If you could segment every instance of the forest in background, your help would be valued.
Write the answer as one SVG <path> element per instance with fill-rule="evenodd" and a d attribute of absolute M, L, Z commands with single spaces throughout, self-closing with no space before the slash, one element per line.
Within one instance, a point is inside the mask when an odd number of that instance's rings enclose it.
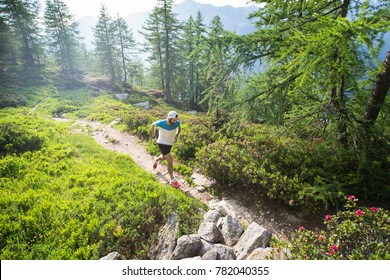
<path fill-rule="evenodd" d="M 38 142 L 33 128 L 18 129 L 25 113 L 4 108 L 33 106 L 43 99 L 49 115 L 108 121 L 119 116 L 127 129 L 148 140 L 150 122 L 164 115 L 164 110 L 175 107 L 183 118 L 183 135 L 173 150 L 184 172 L 189 166 L 201 168 L 205 174 L 215 179 L 221 192 L 233 191 L 252 198 L 265 196 L 310 214 L 343 208 L 345 195 L 356 195 L 364 205 L 389 208 L 390 190 L 390 128 L 388 95 L 390 80 L 390 51 L 384 61 L 379 60 L 379 52 L 384 43 L 383 36 L 389 31 L 390 1 L 271 1 L 252 1 L 266 4 L 250 16 L 256 21 L 256 32 L 242 36 L 224 30 L 217 15 L 208 27 L 203 23 L 201 14 L 180 23 L 172 11 L 173 0 L 159 0 L 144 25 L 145 46 L 138 46 L 123 19 L 111 17 L 102 5 L 98 23 L 94 28 L 95 48 L 90 52 L 79 41 L 73 16 L 62 1 L 47 1 L 43 20 L 38 17 L 38 1 L 0 0 L 0 65 L 2 121 L 2 134 L 0 138 L 2 187 L 13 182 L 26 163 L 24 158 L 34 156 Z M 120 105 L 101 94 L 100 90 L 116 93 L 128 92 L 131 97 L 127 102 L 149 101 L 155 108 L 147 112 Z M 97 100 L 88 105 L 80 101 L 92 91 Z M 147 65 L 135 55 L 141 50 L 150 55 Z M 96 252 L 82 253 L 74 258 L 96 257 Z M 161 100 L 149 93 L 148 88 L 163 93 Z M 187 114 L 191 109 L 201 112 L 197 117 Z M 39 234 L 21 238 L 31 241 Z M 13 228 L 5 231 L 11 237 Z M 69 257 L 59 254 L 52 258 Z M 151 153 L 156 153 L 155 147 L 150 147 Z M 113 221 L 110 230 L 117 228 Z M 52 169 L 47 174 L 57 174 Z M 45 138 L 54 133 L 49 131 Z"/>

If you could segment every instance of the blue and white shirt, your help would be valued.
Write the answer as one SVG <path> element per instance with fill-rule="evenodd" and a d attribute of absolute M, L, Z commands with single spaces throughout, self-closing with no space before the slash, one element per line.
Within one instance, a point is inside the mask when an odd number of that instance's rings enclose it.
<path fill-rule="evenodd" d="M 174 143 L 174 138 L 176 134 L 176 130 L 180 127 L 180 122 L 178 121 L 171 125 L 168 124 L 166 119 L 163 119 L 155 122 L 156 126 L 159 127 L 159 133 L 157 141 L 158 144 L 170 145 L 171 147 Z"/>

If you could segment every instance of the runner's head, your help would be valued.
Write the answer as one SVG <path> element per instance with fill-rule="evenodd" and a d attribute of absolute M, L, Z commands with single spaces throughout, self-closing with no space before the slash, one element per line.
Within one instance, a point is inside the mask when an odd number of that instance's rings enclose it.
<path fill-rule="evenodd" d="M 178 119 L 178 115 L 176 111 L 170 111 L 167 116 L 168 121 L 170 124 L 174 124 L 177 120 Z"/>

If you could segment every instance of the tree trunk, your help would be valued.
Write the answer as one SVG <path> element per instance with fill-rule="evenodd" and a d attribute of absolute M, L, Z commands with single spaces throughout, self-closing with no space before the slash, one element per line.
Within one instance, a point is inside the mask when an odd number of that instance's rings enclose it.
<path fill-rule="evenodd" d="M 382 106 L 384 103 L 385 99 L 390 87 L 390 48 L 387 52 L 386 57 L 384 63 L 384 71 L 377 75 L 375 86 L 372 92 L 369 100 L 365 110 L 365 119 L 369 124 L 374 125 L 376 121 Z"/>

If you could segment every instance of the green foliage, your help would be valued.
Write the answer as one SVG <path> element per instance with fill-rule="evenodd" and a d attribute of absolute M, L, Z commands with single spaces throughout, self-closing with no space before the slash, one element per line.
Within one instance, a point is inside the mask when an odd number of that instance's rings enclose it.
<path fill-rule="evenodd" d="M 181 133 L 177 142 L 173 147 L 173 151 L 180 161 L 190 164 L 196 161 L 196 155 L 199 150 L 211 142 L 212 133 L 210 131 L 207 126 L 207 123 L 204 116 L 197 117 L 185 118 L 182 120 L 181 128 L 183 133 Z"/>
<path fill-rule="evenodd" d="M 124 120 L 124 122 L 129 130 L 139 136 L 145 139 L 150 138 L 151 136 L 151 124 L 155 121 L 152 114 L 146 111 L 136 109 L 132 109 L 130 113 L 128 113 Z"/>
<path fill-rule="evenodd" d="M 358 207 L 357 200 L 354 196 L 349 196 L 344 211 L 340 211 L 333 215 L 326 215 L 325 219 L 326 229 L 319 232 L 308 230 L 302 227 L 294 233 L 291 244 L 287 247 L 290 252 L 289 258 L 294 259 L 323 260 L 390 260 L 390 218 L 389 211 L 375 207 Z M 279 249 L 283 249 L 286 244 L 282 244 Z"/>
<path fill-rule="evenodd" d="M 56 124 L 38 117 L 28 118 L 14 114 L 15 121 L 24 120 L 18 123 L 21 131 L 27 131 L 34 126 L 38 129 L 45 141 L 39 150 L 28 151 L 18 155 L 11 154 L 3 155 L 0 159 L 0 206 L 2 210 L 0 217 L 0 259 L 97 259 L 111 251 L 116 250 L 132 259 L 146 259 L 146 252 L 168 214 L 176 212 L 181 222 L 181 234 L 192 232 L 198 223 L 194 216 L 201 204 L 176 190 L 158 183 L 156 179 L 136 166 L 129 157 L 111 152 L 101 147 L 92 139 L 83 134 L 69 134 L 63 124 Z"/>
<path fill-rule="evenodd" d="M 288 137 L 277 134 L 275 130 L 269 127 L 248 125 L 232 138 L 223 138 L 202 148 L 197 155 L 199 163 L 205 173 L 215 179 L 224 187 L 253 191 L 259 195 L 265 194 L 271 198 L 280 200 L 287 204 L 294 200 L 294 207 L 298 207 L 310 212 L 314 212 L 323 208 L 341 207 L 341 195 L 353 192 L 382 203 L 386 204 L 389 196 L 388 187 L 388 180 L 390 176 L 387 165 L 379 165 L 372 161 L 366 162 L 364 173 L 359 164 L 359 152 L 344 149 L 335 142 L 320 138 L 303 139 L 292 135 Z M 383 197 L 373 196 L 374 192 L 381 193 Z M 373 176 L 377 177 L 374 184 Z M 356 169 L 362 171 L 356 173 Z"/>
<path fill-rule="evenodd" d="M 40 133 L 38 128 L 31 117 L 26 116 L 23 118 L 15 119 L 11 118 L 5 119 L 0 119 L 0 155 L 15 154 L 20 154 L 24 153 L 28 151 L 33 151 L 41 149 L 45 141 L 44 137 Z M 22 126 L 22 121 L 26 125 Z"/>

